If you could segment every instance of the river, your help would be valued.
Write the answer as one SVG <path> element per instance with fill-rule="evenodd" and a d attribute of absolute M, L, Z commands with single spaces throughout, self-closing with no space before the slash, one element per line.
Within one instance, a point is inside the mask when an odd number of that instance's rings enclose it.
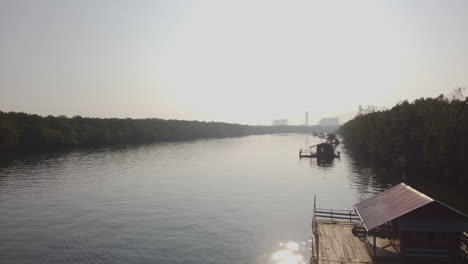
<path fill-rule="evenodd" d="M 299 134 L 283 134 L 169 143 L 156 143 L 147 145 L 78 150 L 10 157 L 0 163 L 0 263 L 251 263 L 308 263 L 310 256 L 310 226 L 314 196 L 317 195 L 317 205 L 323 208 L 352 209 L 353 204 L 400 182 L 401 174 L 361 165 L 340 146 L 341 158 L 326 164 L 317 163 L 315 159 L 298 159 L 299 148 L 320 142 L 320 138 Z M 449 192 L 423 184 L 422 188 L 446 200 L 452 205 L 458 201 L 464 190 L 445 195 Z M 466 211 L 465 202 L 458 203 Z"/>

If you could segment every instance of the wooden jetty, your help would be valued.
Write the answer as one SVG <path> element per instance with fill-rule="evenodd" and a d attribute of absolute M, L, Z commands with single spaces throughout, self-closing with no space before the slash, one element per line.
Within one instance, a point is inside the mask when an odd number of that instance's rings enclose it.
<path fill-rule="evenodd" d="M 391 258 L 394 258 L 392 262 L 385 263 L 403 263 L 398 261 L 396 253 L 391 247 L 388 240 L 375 237 L 369 237 L 363 228 L 360 218 L 353 210 L 344 210 L 322 209 L 315 207 L 315 196 L 314 198 L 314 207 L 312 223 L 312 253 L 310 261 L 311 264 L 332 263 L 359 263 L 363 264 L 380 263 L 375 261 L 374 257 L 374 251 Z"/>
<path fill-rule="evenodd" d="M 326 263 L 351 263 L 355 262 L 362 263 L 372 263 L 372 259 L 368 252 L 366 245 L 363 239 L 353 234 L 352 230 L 356 223 L 355 221 L 351 216 L 349 221 L 340 219 L 343 215 L 340 213 L 332 210 L 316 209 L 314 211 L 314 218 L 312 224 L 313 235 L 312 244 L 312 251 L 311 264 Z M 324 213 L 327 212 L 328 216 L 318 216 L 319 213 Z M 353 217 L 358 215 L 352 214 Z"/>
<path fill-rule="evenodd" d="M 355 205 L 353 210 L 337 210 L 316 208 L 315 196 L 312 224 L 312 256 L 310 260 L 311 264 L 330 263 L 468 263 L 468 217 L 456 210 L 417 191 L 404 183 L 402 183 Z"/>
<path fill-rule="evenodd" d="M 369 236 L 362 231 L 359 231 L 359 221 L 354 217 L 358 216 L 352 211 L 350 219 L 349 216 L 351 211 L 324 209 L 316 209 L 315 216 L 312 225 L 313 234 L 312 243 L 312 256 L 310 262 L 311 264 L 332 263 L 365 263 L 369 264 L 380 263 L 392 263 L 396 264 L 403 263 L 398 259 L 398 255 L 390 244 L 389 240 L 376 237 Z M 375 244 L 375 254 L 388 259 L 385 260 L 381 259 L 377 261 L 374 257 L 374 242 Z M 321 216 L 317 217 L 317 214 L 328 212 L 328 216 Z"/>

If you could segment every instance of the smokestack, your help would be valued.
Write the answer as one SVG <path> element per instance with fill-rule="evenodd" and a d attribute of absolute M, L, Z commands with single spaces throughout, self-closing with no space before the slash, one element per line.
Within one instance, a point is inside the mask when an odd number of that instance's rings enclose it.
<path fill-rule="evenodd" d="M 309 126 L 309 125 L 308 110 L 307 112 L 306 110 L 305 115 L 305 125 L 308 126 Z"/>

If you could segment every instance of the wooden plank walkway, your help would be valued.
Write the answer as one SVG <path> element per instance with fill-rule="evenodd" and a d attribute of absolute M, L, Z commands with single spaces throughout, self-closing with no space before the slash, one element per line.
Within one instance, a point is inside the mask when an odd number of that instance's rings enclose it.
<path fill-rule="evenodd" d="M 316 220 L 318 226 L 319 238 L 319 263 L 338 263 L 342 262 L 367 263 L 372 263 L 372 259 L 363 240 L 353 235 L 352 230 L 354 223 L 350 222 L 333 221 L 325 220 Z"/>
<path fill-rule="evenodd" d="M 311 264 L 339 263 L 342 264 L 358 263 L 363 264 L 378 264 L 382 263 L 389 264 L 402 264 L 398 255 L 387 239 L 375 237 L 376 241 L 376 247 L 374 247 L 373 242 L 368 239 L 374 240 L 374 237 L 368 235 L 362 225 L 360 217 L 352 210 L 321 209 L 316 207 L 316 199 L 314 195 L 314 207 L 312 223 L 312 255 L 310 261 Z M 373 260 L 374 248 L 377 254 L 376 259 Z M 356 235 L 353 234 L 353 227 L 358 226 L 355 231 Z"/>

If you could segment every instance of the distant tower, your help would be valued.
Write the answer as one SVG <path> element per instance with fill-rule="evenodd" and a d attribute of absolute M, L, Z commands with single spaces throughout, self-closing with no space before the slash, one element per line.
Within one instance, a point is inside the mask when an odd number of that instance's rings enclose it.
<path fill-rule="evenodd" d="M 305 125 L 308 126 L 309 124 L 309 120 L 308 113 L 306 110 L 305 115 Z"/>

